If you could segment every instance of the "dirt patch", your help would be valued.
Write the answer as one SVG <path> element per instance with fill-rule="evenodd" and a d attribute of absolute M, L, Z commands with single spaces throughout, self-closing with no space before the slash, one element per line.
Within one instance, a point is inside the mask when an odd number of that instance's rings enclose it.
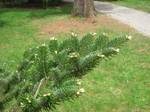
<path fill-rule="evenodd" d="M 63 33 L 76 32 L 80 34 L 87 32 L 92 32 L 98 29 L 104 28 L 109 29 L 120 31 L 131 32 L 131 28 L 127 25 L 121 23 L 109 17 L 104 15 L 100 15 L 95 18 L 81 19 L 77 18 L 73 18 L 71 17 L 67 19 L 58 20 L 58 21 L 51 23 L 47 23 L 49 24 L 45 25 L 41 28 L 41 32 L 39 33 L 43 34 L 46 33 L 50 35 L 54 35 L 59 33 Z"/>

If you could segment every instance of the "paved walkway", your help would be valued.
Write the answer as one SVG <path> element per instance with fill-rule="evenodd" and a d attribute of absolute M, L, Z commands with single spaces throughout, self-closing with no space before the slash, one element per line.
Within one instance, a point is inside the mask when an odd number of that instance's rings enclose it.
<path fill-rule="evenodd" d="M 127 24 L 135 29 L 144 35 L 150 37 L 150 13 L 148 13 L 144 12 L 129 8 L 125 7 L 112 4 L 107 2 L 103 2 L 95 1 L 95 4 L 94 2 L 97 11 L 103 13 L 107 14 L 105 15 L 110 15 L 111 17 L 124 23 Z M 71 2 L 74 0 L 66 0 L 65 1 Z"/>

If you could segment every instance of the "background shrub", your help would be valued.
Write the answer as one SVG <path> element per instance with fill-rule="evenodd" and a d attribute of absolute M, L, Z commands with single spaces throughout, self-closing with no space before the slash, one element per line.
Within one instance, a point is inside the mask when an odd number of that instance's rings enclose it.
<path fill-rule="evenodd" d="M 18 5 L 26 3 L 33 3 L 38 4 L 36 3 L 43 4 L 43 3 L 46 4 L 53 5 L 58 4 L 62 2 L 62 0 L 3 0 L 5 1 L 0 1 L 0 3 L 4 4 L 5 5 Z"/>

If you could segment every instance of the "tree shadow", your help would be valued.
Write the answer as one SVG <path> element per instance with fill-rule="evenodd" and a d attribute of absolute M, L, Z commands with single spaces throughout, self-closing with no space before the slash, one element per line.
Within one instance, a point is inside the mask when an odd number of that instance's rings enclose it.
<path fill-rule="evenodd" d="M 9 6 L 4 6 L 0 8 L 0 17 L 3 13 L 12 12 L 20 12 L 25 11 L 29 13 L 28 17 L 31 18 L 42 18 L 47 16 L 60 15 L 65 15 L 70 14 L 72 9 L 72 5 L 71 3 L 63 2 L 61 4 L 49 5 L 48 5 L 46 9 L 42 8 L 40 4 L 26 4 L 14 6 L 13 7 L 8 5 Z"/>
<path fill-rule="evenodd" d="M 72 8 L 72 4 L 63 4 L 65 5 L 61 5 L 53 7 L 48 7 L 47 9 L 33 10 L 31 12 L 29 16 L 29 17 L 34 18 L 42 18 L 48 16 L 58 16 L 56 15 L 60 16 L 63 15 L 67 15 L 71 13 Z"/>
<path fill-rule="evenodd" d="M 6 26 L 4 25 L 8 25 L 7 24 L 5 21 L 1 20 L 0 21 L 0 28 Z"/>
<path fill-rule="evenodd" d="M 49 6 L 48 5 L 47 9 L 43 9 L 42 7 L 38 7 L 37 5 L 21 7 L 22 6 L 10 7 L 0 7 L 0 28 L 2 28 L 6 26 L 10 26 L 10 27 L 14 26 L 18 26 L 18 25 L 27 23 L 27 21 L 29 21 L 33 19 L 38 19 L 46 17 L 50 17 L 51 19 L 51 17 L 69 15 L 71 14 L 72 6 L 73 5 L 69 3 L 62 3 L 61 5 Z"/>

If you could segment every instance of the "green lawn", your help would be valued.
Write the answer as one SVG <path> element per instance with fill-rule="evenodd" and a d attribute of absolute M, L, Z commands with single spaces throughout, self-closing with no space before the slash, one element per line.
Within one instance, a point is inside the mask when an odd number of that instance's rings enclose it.
<path fill-rule="evenodd" d="M 54 112 L 149 112 L 150 108 L 150 47 L 150 39 L 146 38 L 139 34 L 135 32 L 128 32 L 133 35 L 133 39 L 121 49 L 120 54 L 116 56 L 109 61 L 104 61 L 95 69 L 85 77 L 83 81 L 83 85 L 86 89 L 86 93 L 82 96 L 80 98 L 76 99 L 72 102 L 66 102 L 61 104 Z M 40 9 L 15 9 L 17 8 L 10 9 L 6 8 L 0 9 L 0 66 L 6 66 L 1 63 L 6 62 L 13 70 L 17 65 L 21 59 L 23 53 L 25 49 L 45 41 L 49 38 L 48 35 L 39 35 L 39 28 L 35 25 L 41 26 L 49 22 L 55 21 L 59 19 L 69 18 L 70 10 L 70 4 L 62 8 L 56 7 L 58 8 L 50 8 L 46 10 Z M 98 30 L 95 32 L 99 33 L 103 31 L 107 32 L 111 36 L 121 35 L 124 32 L 119 32 L 112 30 L 108 26 L 103 29 Z M 60 35 L 60 34 L 55 37 L 61 36 L 59 37 L 66 38 L 64 34 Z"/>
<path fill-rule="evenodd" d="M 24 9 L 10 8 L 12 9 L 6 8 L 0 8 L 0 63 L 8 62 L 10 64 L 14 67 L 15 63 L 20 61 L 22 55 L 25 49 L 25 48 L 29 48 L 31 45 L 35 45 L 39 43 L 42 43 L 44 40 L 42 36 L 43 35 L 39 35 L 39 29 L 33 24 L 38 24 L 40 20 L 40 24 L 46 24 L 47 21 L 52 21 L 64 18 L 70 14 L 70 5 L 67 5 L 61 8 L 57 7 L 58 8 L 52 8 L 54 7 L 44 10 L 46 9 Z M 48 38 L 49 37 L 44 37 L 44 38 Z"/>
<path fill-rule="evenodd" d="M 114 3 L 125 6 L 133 8 L 140 10 L 147 11 L 145 12 L 150 12 L 150 0 L 116 0 L 118 1 L 113 1 L 113 3 Z"/>

